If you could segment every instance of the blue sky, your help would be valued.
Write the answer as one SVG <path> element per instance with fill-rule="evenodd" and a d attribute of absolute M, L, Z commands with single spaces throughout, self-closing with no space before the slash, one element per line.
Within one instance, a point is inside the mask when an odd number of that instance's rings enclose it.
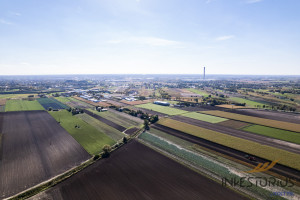
<path fill-rule="evenodd" d="M 191 74 L 202 73 L 202 67 L 206 66 L 208 74 L 245 74 L 300 75 L 300 0 L 294 0 L 127 0 L 53 0 L 49 1 L 33 0 L 0 0 L 0 75 L 23 74 L 72 74 L 155 73 L 177 74 L 182 73 Z"/>

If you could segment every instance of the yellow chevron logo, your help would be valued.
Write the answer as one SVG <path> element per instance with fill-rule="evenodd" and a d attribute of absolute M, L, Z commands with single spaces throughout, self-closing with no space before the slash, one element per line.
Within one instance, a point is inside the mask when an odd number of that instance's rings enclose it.
<path fill-rule="evenodd" d="M 274 160 L 276 161 L 272 161 L 271 164 L 268 162 L 264 163 L 260 163 L 253 169 L 249 171 L 244 171 L 248 173 L 262 172 L 266 171 L 270 169 L 275 166 L 275 164 L 280 160 Z"/>

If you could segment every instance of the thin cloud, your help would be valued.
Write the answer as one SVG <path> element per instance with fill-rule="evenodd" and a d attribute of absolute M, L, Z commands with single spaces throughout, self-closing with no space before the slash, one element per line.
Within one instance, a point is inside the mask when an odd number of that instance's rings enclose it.
<path fill-rule="evenodd" d="M 12 23 L 6 20 L 2 19 L 0 19 L 0 23 L 3 24 L 7 25 L 11 25 Z"/>
<path fill-rule="evenodd" d="M 158 46 L 178 46 L 182 44 L 181 42 L 170 40 L 165 39 L 161 38 L 153 37 L 130 37 L 130 38 L 119 40 L 111 40 L 107 41 L 107 43 L 112 44 L 130 43 L 132 44 L 132 43 L 141 45 Z"/>
<path fill-rule="evenodd" d="M 14 16 L 21 16 L 21 13 L 16 12 L 12 12 L 11 10 L 10 14 Z"/>
<path fill-rule="evenodd" d="M 159 38 L 153 37 L 134 37 L 130 39 L 130 40 L 139 44 L 143 44 L 153 46 L 167 46 L 178 45 L 181 43 L 176 41 Z"/>
<path fill-rule="evenodd" d="M 261 2 L 263 0 L 247 0 L 246 3 L 250 4 L 255 3 Z"/>
<path fill-rule="evenodd" d="M 235 37 L 234 35 L 224 35 L 226 36 L 221 36 L 216 38 L 217 41 L 222 41 L 231 39 Z"/>

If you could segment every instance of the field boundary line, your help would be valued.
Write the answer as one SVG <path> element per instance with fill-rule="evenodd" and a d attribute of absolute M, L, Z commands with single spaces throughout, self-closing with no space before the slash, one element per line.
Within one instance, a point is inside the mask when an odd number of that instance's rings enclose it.
<path fill-rule="evenodd" d="M 183 165 L 191 170 L 195 171 L 195 172 L 208 178 L 220 184 L 222 183 L 222 178 L 215 174 L 203 168 L 199 167 L 196 166 L 185 160 L 178 157 L 177 156 L 167 152 L 141 139 L 137 138 L 137 140 L 146 146 L 159 153 L 180 164 Z M 244 190 L 240 188 L 239 189 L 231 187 L 232 186 L 228 186 L 226 187 L 236 192 L 242 193 L 243 196 L 247 195 L 256 199 L 263 200 L 262 198 L 246 190 Z"/>

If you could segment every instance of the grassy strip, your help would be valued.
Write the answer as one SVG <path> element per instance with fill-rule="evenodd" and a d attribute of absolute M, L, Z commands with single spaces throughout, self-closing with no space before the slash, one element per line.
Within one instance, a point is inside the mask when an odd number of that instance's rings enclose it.
<path fill-rule="evenodd" d="M 84 113 L 82 114 L 77 115 L 77 117 L 81 118 L 81 119 L 94 127 L 101 132 L 105 133 L 107 135 L 113 139 L 115 141 L 117 141 L 121 139 L 125 136 L 125 134 L 110 126 L 88 115 Z"/>
<path fill-rule="evenodd" d="M 250 100 L 242 98 L 236 97 L 231 97 L 228 99 L 237 103 L 246 103 L 246 106 L 254 107 L 258 105 L 262 107 L 263 105 L 267 105 L 265 104 L 264 104 Z"/>
<path fill-rule="evenodd" d="M 242 129 L 243 130 L 254 133 L 270 137 L 286 141 L 298 144 L 300 144 L 300 133 L 293 132 L 279 129 L 268 127 L 257 125 L 251 125 L 253 126 L 249 126 Z"/>
<path fill-rule="evenodd" d="M 115 143 L 112 139 L 105 134 L 99 131 L 91 125 L 87 123 L 75 115 L 74 117 L 69 111 L 65 110 L 61 110 L 59 111 L 53 112 L 49 112 L 60 124 L 66 131 L 70 133 L 75 140 L 82 145 L 87 152 L 92 155 L 99 153 L 104 145 L 107 144 L 111 145 Z"/>
<path fill-rule="evenodd" d="M 268 119 L 257 117 L 250 116 L 233 113 L 226 112 L 213 110 L 214 111 L 198 111 L 205 114 L 208 114 L 221 117 L 247 122 L 255 124 L 277 128 L 291 131 L 300 132 L 300 124 L 291 123 L 287 122 L 280 121 Z"/>
<path fill-rule="evenodd" d="M 6 102 L 5 111 L 5 112 L 12 111 L 19 111 L 36 110 L 44 110 L 44 109 L 40 104 L 38 101 L 34 100 L 35 101 L 31 101 L 25 100 L 18 99 L 14 100 L 9 100 Z"/>
<path fill-rule="evenodd" d="M 225 167 L 221 165 L 219 165 L 215 162 L 204 157 L 194 153 L 186 150 L 175 145 L 169 143 L 153 135 L 146 132 L 144 132 L 138 137 L 141 139 L 167 152 L 191 163 L 194 165 L 199 167 L 199 166 L 220 177 L 225 178 L 225 177 L 229 179 L 234 178 L 238 179 L 240 177 L 236 175 L 231 173 L 228 168 Z M 262 198 L 267 199 L 283 199 L 282 197 L 276 196 L 271 196 L 272 193 L 259 187 L 248 187 L 247 189 L 252 192 L 256 194 L 259 194 Z M 250 185 L 249 181 L 245 181 L 245 185 Z"/>
<path fill-rule="evenodd" d="M 4 99 L 17 98 L 26 98 L 30 95 L 32 95 L 36 96 L 38 94 L 0 94 L 0 99 Z"/>
<path fill-rule="evenodd" d="M 194 93 L 198 94 L 204 97 L 208 97 L 209 95 L 210 94 L 203 90 L 200 90 L 192 88 L 188 88 L 187 90 Z"/>
<path fill-rule="evenodd" d="M 95 110 L 91 109 L 88 110 L 102 117 L 114 122 L 115 123 L 124 127 L 128 129 L 129 128 L 135 126 L 140 127 L 141 124 L 128 118 L 113 112 L 108 111 L 104 112 L 99 112 Z"/>
<path fill-rule="evenodd" d="M 158 122 L 158 123 L 163 125 L 186 133 L 198 137 L 238 150 L 270 160 L 278 160 L 281 164 L 300 170 L 300 154 L 293 153 L 283 150 L 268 146 L 236 137 L 228 135 L 196 126 L 170 119 L 165 119 Z"/>
<path fill-rule="evenodd" d="M 187 117 L 198 120 L 212 123 L 217 123 L 229 120 L 227 119 L 213 116 L 200 113 L 194 112 L 191 112 L 187 113 L 181 114 L 182 116 Z"/>
<path fill-rule="evenodd" d="M 174 108 L 173 108 L 166 106 L 157 105 L 152 103 L 147 103 L 149 104 L 136 105 L 135 107 L 143 108 L 146 109 L 151 110 L 162 113 L 169 115 L 177 115 L 182 114 L 188 112 L 183 110 L 182 110 Z"/>

